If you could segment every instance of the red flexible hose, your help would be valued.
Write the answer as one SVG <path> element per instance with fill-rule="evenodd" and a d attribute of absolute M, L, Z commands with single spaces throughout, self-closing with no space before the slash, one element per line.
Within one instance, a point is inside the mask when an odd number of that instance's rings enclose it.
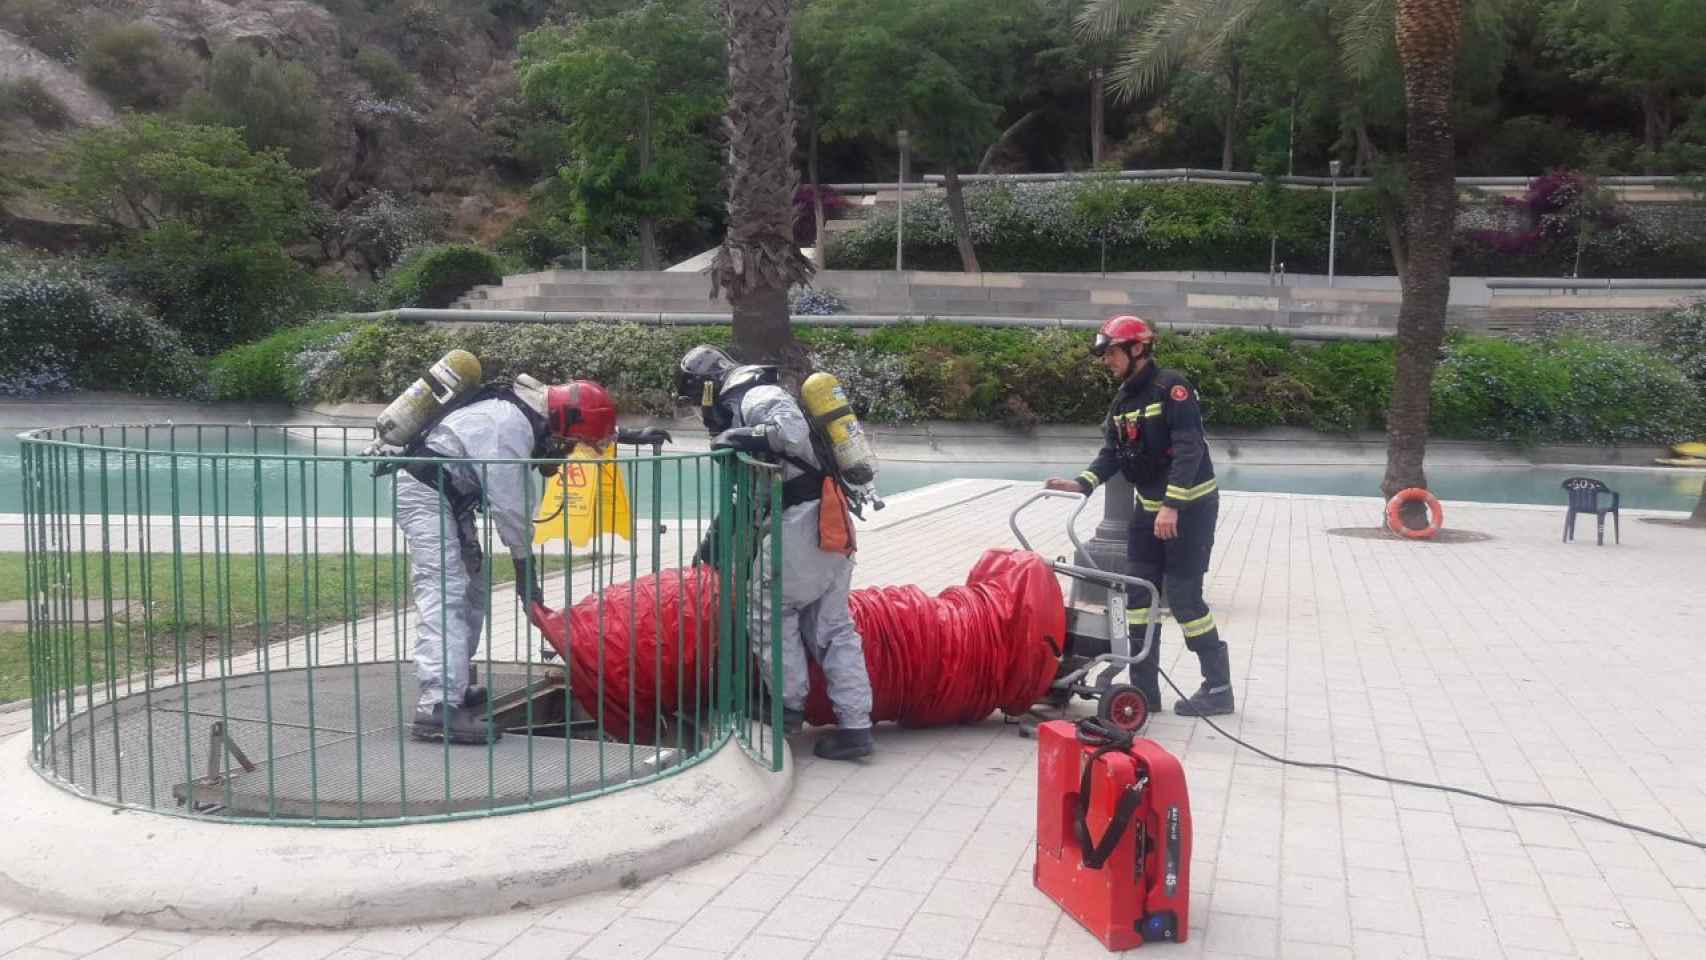
<path fill-rule="evenodd" d="M 1065 631 L 1065 609 L 1059 584 L 1047 560 L 1025 550 L 990 550 L 973 567 L 965 585 L 948 588 L 932 598 L 913 585 L 852 590 L 848 605 L 860 636 L 873 693 L 872 720 L 922 726 L 977 722 L 996 710 L 1021 713 L 1047 692 L 1057 668 Z M 702 692 L 708 690 L 715 649 L 717 578 L 708 567 L 666 572 L 609 588 L 576 604 L 567 615 L 535 606 L 530 617 L 565 659 L 573 696 L 584 710 L 603 717 L 607 731 L 625 737 L 630 719 L 691 713 Z M 813 660 L 806 717 L 816 725 L 835 722 L 821 667 Z M 652 729 L 634 729 L 638 742 L 650 742 Z"/>

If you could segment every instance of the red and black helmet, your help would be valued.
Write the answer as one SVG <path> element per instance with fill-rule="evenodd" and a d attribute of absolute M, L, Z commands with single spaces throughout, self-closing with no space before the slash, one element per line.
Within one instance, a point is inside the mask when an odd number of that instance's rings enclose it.
<path fill-rule="evenodd" d="M 1103 323 L 1091 347 L 1091 353 L 1098 358 L 1103 356 L 1111 346 L 1138 344 L 1150 345 L 1154 339 L 1154 334 L 1150 326 L 1140 318 L 1129 315 L 1117 315 L 1110 318 Z"/>
<path fill-rule="evenodd" d="M 603 445 L 615 436 L 617 426 L 617 409 L 608 392 L 599 384 L 593 381 L 577 380 L 561 385 L 550 386 L 547 391 L 547 419 L 550 432 L 559 437 L 582 441 L 595 445 Z"/>

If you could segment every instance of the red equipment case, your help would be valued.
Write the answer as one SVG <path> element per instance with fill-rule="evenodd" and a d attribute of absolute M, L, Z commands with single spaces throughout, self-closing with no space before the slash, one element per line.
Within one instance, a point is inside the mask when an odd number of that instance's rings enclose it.
<path fill-rule="evenodd" d="M 1154 741 L 1142 738 L 1108 744 L 1079 742 L 1074 723 L 1057 720 L 1039 725 L 1037 846 L 1034 876 L 1035 885 L 1113 951 L 1126 950 L 1150 941 L 1186 942 L 1189 928 L 1188 910 L 1191 827 L 1188 792 L 1179 761 Z"/>

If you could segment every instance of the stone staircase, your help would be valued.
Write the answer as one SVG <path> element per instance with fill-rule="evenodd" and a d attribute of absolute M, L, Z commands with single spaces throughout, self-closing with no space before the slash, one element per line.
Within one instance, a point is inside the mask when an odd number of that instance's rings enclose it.
<path fill-rule="evenodd" d="M 1324 277 L 1292 275 L 1284 284 L 1270 283 L 1267 274 L 1191 272 L 1107 274 L 958 273 L 830 270 L 818 274 L 813 285 L 839 294 L 855 317 L 976 318 L 983 323 L 1026 325 L 1052 321 L 1075 326 L 1090 325 L 1118 312 L 1131 312 L 1165 326 L 1270 328 L 1308 335 L 1366 336 L 1394 332 L 1400 297 L 1395 278 L 1341 277 L 1329 288 Z M 501 285 L 476 288 L 453 306 L 460 309 L 593 314 L 689 314 L 729 316 L 728 302 L 710 298 L 709 278 L 697 272 L 619 272 L 555 270 L 507 277 Z M 1701 298 L 1701 290 L 1638 289 L 1579 290 L 1503 289 L 1483 278 L 1453 278 L 1448 323 L 1475 331 L 1514 334 L 1533 328 L 1543 315 L 1563 313 L 1639 313 L 1670 309 Z"/>

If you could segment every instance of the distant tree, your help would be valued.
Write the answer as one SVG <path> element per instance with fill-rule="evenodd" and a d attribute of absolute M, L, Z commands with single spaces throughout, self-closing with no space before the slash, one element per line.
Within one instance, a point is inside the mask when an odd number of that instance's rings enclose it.
<path fill-rule="evenodd" d="M 79 56 L 79 65 L 85 79 L 117 106 L 145 110 L 160 110 L 172 106 L 194 83 L 197 68 L 190 56 L 173 45 L 171 41 L 154 28 L 142 23 L 113 23 L 103 24 L 95 30 Z"/>
<path fill-rule="evenodd" d="M 187 119 L 201 125 L 234 127 L 244 131 L 245 141 L 251 150 L 284 149 L 294 165 L 308 167 L 318 162 L 325 145 L 326 128 L 324 107 L 312 75 L 302 64 L 281 62 L 272 56 L 242 44 L 232 44 L 216 51 L 209 67 L 206 90 L 194 92 L 184 99 L 183 111 Z"/>
<path fill-rule="evenodd" d="M 1654 167 L 1678 116 L 1678 107 L 1686 96 L 1706 89 L 1706 4 L 1696 0 L 1560 0 L 1549 5 L 1543 15 L 1544 35 L 1551 51 L 1568 65 L 1577 78 L 1591 81 L 1619 94 L 1640 109 L 1649 173 Z"/>
<path fill-rule="evenodd" d="M 287 255 L 285 247 L 305 238 L 310 214 L 306 172 L 292 167 L 281 150 L 250 151 L 237 129 L 188 124 L 156 118 L 132 116 L 116 127 L 84 131 L 69 144 L 60 160 L 65 179 L 52 194 L 64 210 L 101 223 L 119 238 L 107 255 L 124 280 L 199 348 L 209 349 L 258 336 L 299 317 L 310 305 L 315 290 L 306 272 Z"/>
<path fill-rule="evenodd" d="M 657 236 L 658 225 L 692 217 L 700 196 L 717 182 L 719 163 L 717 144 L 710 134 L 724 106 L 723 38 L 705 0 L 656 0 L 638 8 L 570 27 L 544 27 L 522 38 L 519 70 L 524 95 L 531 103 L 550 108 L 556 117 L 552 138 L 568 152 L 560 160 L 559 174 L 570 185 L 575 219 L 592 235 L 613 236 L 627 223 L 639 224 L 642 270 L 660 267 Z"/>
<path fill-rule="evenodd" d="M 965 207 L 961 172 L 976 171 L 988 146 L 1001 136 L 1000 120 L 1008 97 L 1023 88 L 1027 49 L 1042 37 L 1029 29 L 1040 15 L 1040 6 L 1030 0 L 830 0 L 814 0 L 804 12 L 800 29 L 809 49 L 822 60 L 812 68 L 826 83 L 821 99 L 833 105 L 831 124 L 839 132 L 894 142 L 897 129 L 909 130 L 916 153 L 942 168 L 947 203 L 964 271 L 979 272 Z"/>

